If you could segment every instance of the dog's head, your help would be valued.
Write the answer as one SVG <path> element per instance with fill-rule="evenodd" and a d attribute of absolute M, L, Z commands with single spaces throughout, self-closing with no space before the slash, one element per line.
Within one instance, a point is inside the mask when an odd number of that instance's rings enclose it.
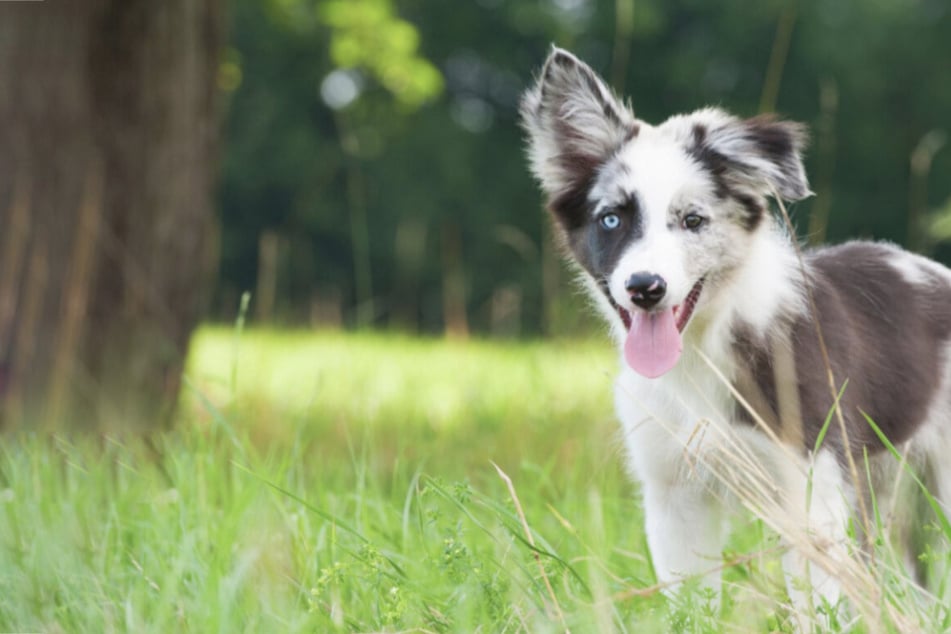
<path fill-rule="evenodd" d="M 629 106 L 619 100 L 591 68 L 566 51 L 553 49 L 534 86 L 525 93 L 521 104 L 522 123 L 528 134 L 530 164 L 544 191 L 559 234 L 570 253 L 608 300 L 626 329 L 625 355 L 632 368 L 646 376 L 659 376 L 673 367 L 681 352 L 681 333 L 687 328 L 695 309 L 710 301 L 717 287 L 737 268 L 769 212 L 767 198 L 774 193 L 790 201 L 811 195 L 800 158 L 806 132 L 800 125 L 765 117 L 741 120 L 715 108 L 672 117 L 656 127 L 637 119 Z"/>

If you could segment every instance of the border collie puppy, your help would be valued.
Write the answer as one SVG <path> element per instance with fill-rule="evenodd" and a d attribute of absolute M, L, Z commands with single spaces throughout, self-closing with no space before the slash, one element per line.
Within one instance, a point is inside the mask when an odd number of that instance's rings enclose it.
<path fill-rule="evenodd" d="M 849 557 L 848 522 L 867 529 L 872 491 L 879 509 L 891 509 L 902 467 L 879 439 L 882 433 L 919 472 L 932 475 L 931 490 L 939 500 L 951 500 L 951 271 L 934 262 L 884 243 L 856 242 L 799 253 L 780 216 L 770 212 L 770 198 L 795 202 L 811 195 L 801 158 L 807 135 L 804 126 L 765 115 L 743 120 L 714 107 L 674 116 L 657 125 L 640 120 L 587 65 L 568 52 L 555 48 L 520 104 L 531 169 L 544 191 L 557 235 L 611 329 L 623 361 L 614 394 L 631 472 L 642 486 L 649 548 L 659 580 L 672 588 L 689 576 L 719 590 L 719 563 L 732 506 L 750 507 L 793 545 L 784 557 L 789 593 L 798 607 L 818 599 L 836 605 L 859 558 Z"/>

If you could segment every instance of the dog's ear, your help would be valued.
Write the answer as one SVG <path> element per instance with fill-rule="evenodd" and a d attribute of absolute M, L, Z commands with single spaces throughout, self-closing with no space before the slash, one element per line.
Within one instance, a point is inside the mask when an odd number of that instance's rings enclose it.
<path fill-rule="evenodd" d="M 802 154 L 807 142 L 806 126 L 794 122 L 779 120 L 771 115 L 760 115 L 743 121 L 714 108 L 693 114 L 694 124 L 688 150 L 719 178 L 727 178 L 766 196 L 777 195 L 787 201 L 797 201 L 812 196 L 802 161 Z"/>
<path fill-rule="evenodd" d="M 590 67 L 570 53 L 561 49 L 553 48 L 534 86 L 524 93 L 520 106 L 522 124 L 528 135 L 531 169 L 551 199 L 570 194 L 589 181 L 597 169 L 626 139 L 636 134 L 637 126 L 632 112 L 612 92 Z"/>

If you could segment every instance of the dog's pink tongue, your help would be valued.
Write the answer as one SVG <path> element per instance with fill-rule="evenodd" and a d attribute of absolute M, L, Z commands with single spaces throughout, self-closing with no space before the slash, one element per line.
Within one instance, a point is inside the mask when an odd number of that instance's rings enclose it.
<path fill-rule="evenodd" d="M 629 366 L 636 372 L 648 378 L 656 378 L 669 371 L 677 363 L 682 351 L 682 340 L 676 325 L 673 308 L 658 313 L 654 312 L 633 311 L 632 322 L 624 347 L 625 358 Z"/>

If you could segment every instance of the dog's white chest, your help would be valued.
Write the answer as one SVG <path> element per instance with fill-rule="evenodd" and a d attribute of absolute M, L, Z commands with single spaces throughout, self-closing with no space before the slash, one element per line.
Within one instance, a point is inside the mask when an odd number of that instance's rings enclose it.
<path fill-rule="evenodd" d="M 767 440 L 759 431 L 747 424 L 735 422 L 735 403 L 725 382 L 708 370 L 692 372 L 690 366 L 678 368 L 676 372 L 659 380 L 645 379 L 626 369 L 620 373 L 615 386 L 615 407 L 620 420 L 631 471 L 641 483 L 664 483 L 670 486 L 680 486 L 708 488 L 717 485 L 712 470 L 720 462 L 740 452 L 757 459 L 768 446 Z"/>

